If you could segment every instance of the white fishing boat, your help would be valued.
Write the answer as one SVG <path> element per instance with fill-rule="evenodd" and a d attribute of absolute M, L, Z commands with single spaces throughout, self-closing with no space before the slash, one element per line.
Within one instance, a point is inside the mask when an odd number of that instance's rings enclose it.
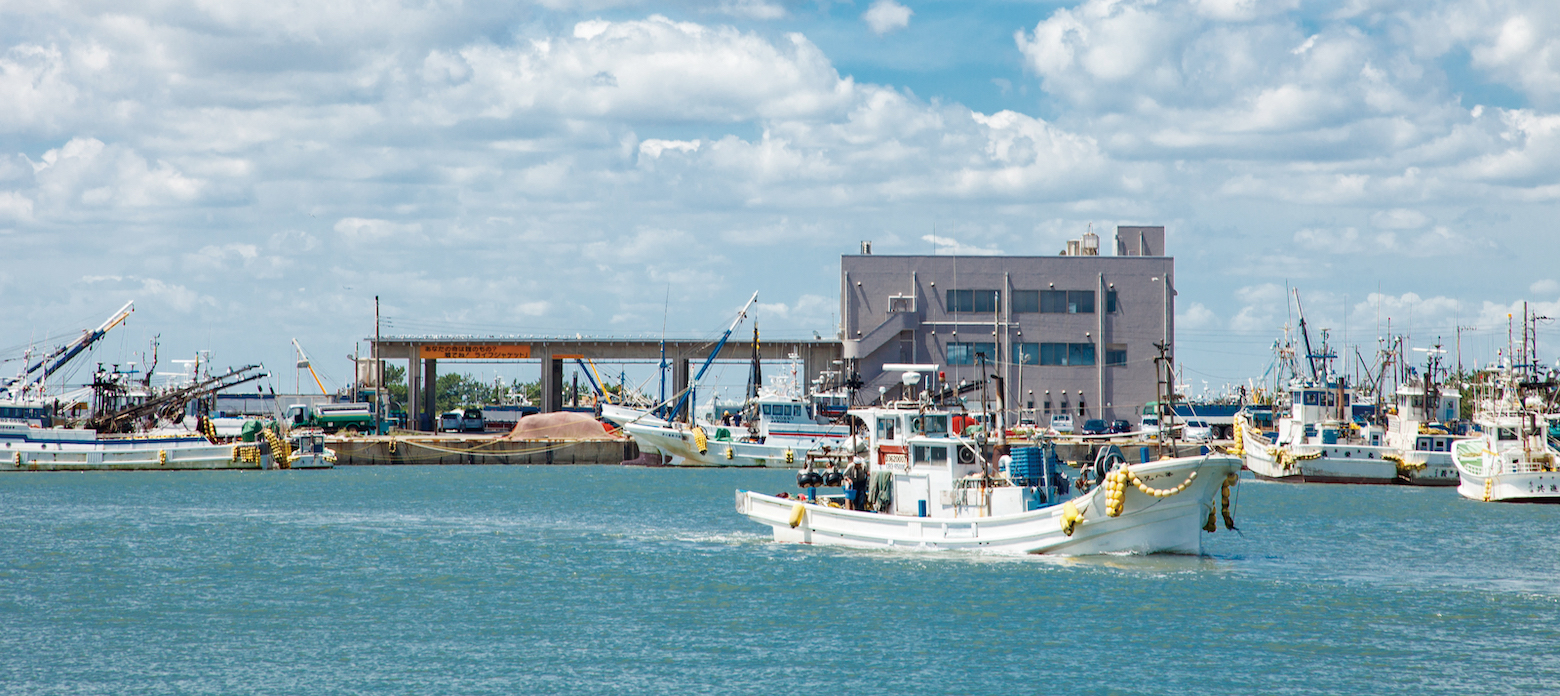
<path fill-rule="evenodd" d="M 1460 397 L 1454 393 L 1426 395 L 1421 382 L 1400 386 L 1385 428 L 1346 417 L 1354 393 L 1342 379 L 1320 383 L 1299 380 L 1292 385 L 1290 414 L 1278 419 L 1276 437 L 1265 436 L 1245 413 L 1237 415 L 1234 442 L 1230 452 L 1243 455 L 1248 469 L 1261 479 L 1285 482 L 1310 483 L 1399 484 L 1441 486 L 1456 485 L 1457 476 L 1451 453 L 1452 443 L 1458 438 L 1437 421 L 1425 420 L 1425 399 L 1434 399 L 1456 414 Z"/>
<path fill-rule="evenodd" d="M 850 433 L 848 426 L 831 421 L 803 395 L 799 376 L 800 358 L 792 354 L 789 374 L 772 377 L 769 387 L 761 387 L 758 333 L 754 331 L 752 365 L 747 397 L 739 408 L 727 410 L 716 397 L 696 410 L 689 424 L 675 417 L 690 397 L 691 387 L 670 401 L 678 403 L 668 418 L 649 410 L 614 404 L 602 404 L 602 416 L 633 437 L 642 452 L 658 453 L 674 466 L 753 467 L 789 467 L 802 460 L 808 451 L 827 451 L 839 448 Z M 745 306 L 694 378 L 695 385 L 746 314 Z"/>
<path fill-rule="evenodd" d="M 1454 437 L 1437 419 L 1449 408 L 1455 418 L 1459 398 L 1454 394 L 1442 394 L 1435 384 L 1435 351 L 1423 377 L 1406 381 L 1396 390 L 1394 403 L 1384 404 L 1361 398 L 1348 378 L 1331 370 L 1336 356 L 1327 344 L 1327 331 L 1323 330 L 1321 351 L 1312 351 L 1302 312 L 1299 327 L 1303 339 L 1308 370 L 1302 375 L 1287 337 L 1278 351 L 1292 377 L 1285 388 L 1288 410 L 1275 420 L 1276 432 L 1269 436 L 1256 427 L 1249 413 L 1236 414 L 1232 452 L 1243 456 L 1247 468 L 1260 479 L 1284 482 L 1311 483 L 1454 485 L 1457 479 L 1449 450 Z M 1385 420 L 1379 411 L 1386 408 Z"/>
<path fill-rule="evenodd" d="M 796 498 L 739 490 L 736 494 L 736 512 L 772 529 L 775 541 L 868 548 L 946 549 L 1012 553 L 1078 555 L 1109 553 L 1201 553 L 1203 531 L 1213 531 L 1221 510 L 1227 527 L 1234 526 L 1228 510 L 1231 487 L 1237 483 L 1241 461 L 1220 453 L 1128 465 L 1118 454 L 1098 460 L 1076 493 L 1056 484 L 1056 477 L 1032 470 L 1002 472 L 981 455 L 977 441 L 948 432 L 952 414 L 934 409 L 924 400 L 848 411 L 863 424 L 857 450 L 869 460 L 871 510 L 852 509 L 838 497 Z"/>
<path fill-rule="evenodd" d="M 714 424 L 703 422 L 692 424 L 662 419 L 645 410 L 610 404 L 602 404 L 602 417 L 610 421 L 634 438 L 641 452 L 657 452 L 670 459 L 669 464 L 675 466 L 734 467 L 789 467 L 802 460 L 807 452 L 822 445 L 814 445 L 799 437 L 777 438 L 776 442 L 755 441 L 744 426 Z M 841 426 L 841 435 L 828 440 L 841 442 L 849 430 Z"/>
<path fill-rule="evenodd" d="M 213 443 L 205 436 L 189 432 L 156 436 L 144 435 L 124 436 L 102 435 L 91 429 L 63 428 L 42 428 L 29 425 L 25 420 L 0 418 L 0 470 L 25 471 L 176 469 L 206 469 L 261 468 L 259 460 L 250 461 L 244 458 L 239 445 Z"/>
<path fill-rule="evenodd" d="M 1411 485 L 1440 486 L 1458 486 L 1459 476 L 1453 456 L 1453 445 L 1461 436 L 1454 433 L 1451 424 L 1459 419 L 1461 396 L 1456 390 L 1445 390 L 1430 376 L 1414 375 L 1395 391 L 1395 402 L 1386 415 L 1386 441 L 1391 452 L 1383 456 L 1396 464 L 1399 482 Z M 1429 374 L 1434 374 L 1433 363 Z"/>
<path fill-rule="evenodd" d="M 1557 386 L 1553 373 L 1542 373 L 1530 357 L 1536 352 L 1529 338 L 1529 321 L 1524 308 L 1524 335 L 1521 352 L 1507 352 L 1514 363 L 1486 372 L 1474 387 L 1474 423 L 1480 431 L 1478 438 L 1455 441 L 1452 451 L 1460 477 L 1458 492 L 1462 497 L 1484 502 L 1560 503 L 1560 454 L 1548 438 L 1548 425 L 1544 415 L 1546 404 L 1545 394 L 1553 394 Z"/>

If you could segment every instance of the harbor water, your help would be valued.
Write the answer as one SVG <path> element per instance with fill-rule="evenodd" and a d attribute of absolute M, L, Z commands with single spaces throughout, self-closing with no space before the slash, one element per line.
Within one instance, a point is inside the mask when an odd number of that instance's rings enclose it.
<path fill-rule="evenodd" d="M 1019 694 L 1487 694 L 1548 692 L 1560 688 L 1560 552 L 1558 507 L 1482 504 L 1461 499 L 1450 489 L 1272 484 L 1246 480 L 1237 489 L 1236 532 L 1205 536 L 1206 555 L 1067 559 L 781 546 L 732 510 L 735 488 L 777 492 L 795 485 L 789 471 L 495 466 L 487 467 L 355 467 L 328 471 L 31 473 L 0 475 L 0 694 Z"/>

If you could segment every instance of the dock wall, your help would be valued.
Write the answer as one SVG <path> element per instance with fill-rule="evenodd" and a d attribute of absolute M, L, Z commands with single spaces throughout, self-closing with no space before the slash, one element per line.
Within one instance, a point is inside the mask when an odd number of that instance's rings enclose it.
<path fill-rule="evenodd" d="M 382 437 L 327 439 L 327 447 L 337 452 L 337 466 L 397 465 L 616 465 L 639 457 L 638 447 L 631 441 L 609 440 L 537 440 L 519 441 L 482 437 L 461 438 L 388 436 Z"/>

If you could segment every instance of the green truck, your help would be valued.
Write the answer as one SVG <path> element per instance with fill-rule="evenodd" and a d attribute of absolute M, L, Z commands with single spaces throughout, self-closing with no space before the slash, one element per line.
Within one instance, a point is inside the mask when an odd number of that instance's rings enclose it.
<path fill-rule="evenodd" d="M 374 429 L 374 419 L 370 403 L 331 403 L 318 405 L 294 404 L 287 409 L 287 420 L 291 428 L 317 427 L 328 433 L 344 430 L 354 433 L 371 433 Z"/>

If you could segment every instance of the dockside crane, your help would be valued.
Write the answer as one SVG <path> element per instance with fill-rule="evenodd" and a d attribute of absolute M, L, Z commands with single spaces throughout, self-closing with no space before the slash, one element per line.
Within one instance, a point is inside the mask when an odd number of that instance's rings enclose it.
<path fill-rule="evenodd" d="M 318 375 L 313 369 L 310 358 L 295 338 L 291 340 L 299 356 L 296 366 L 297 369 L 307 369 L 315 381 L 322 394 L 328 394 L 328 393 Z"/>

